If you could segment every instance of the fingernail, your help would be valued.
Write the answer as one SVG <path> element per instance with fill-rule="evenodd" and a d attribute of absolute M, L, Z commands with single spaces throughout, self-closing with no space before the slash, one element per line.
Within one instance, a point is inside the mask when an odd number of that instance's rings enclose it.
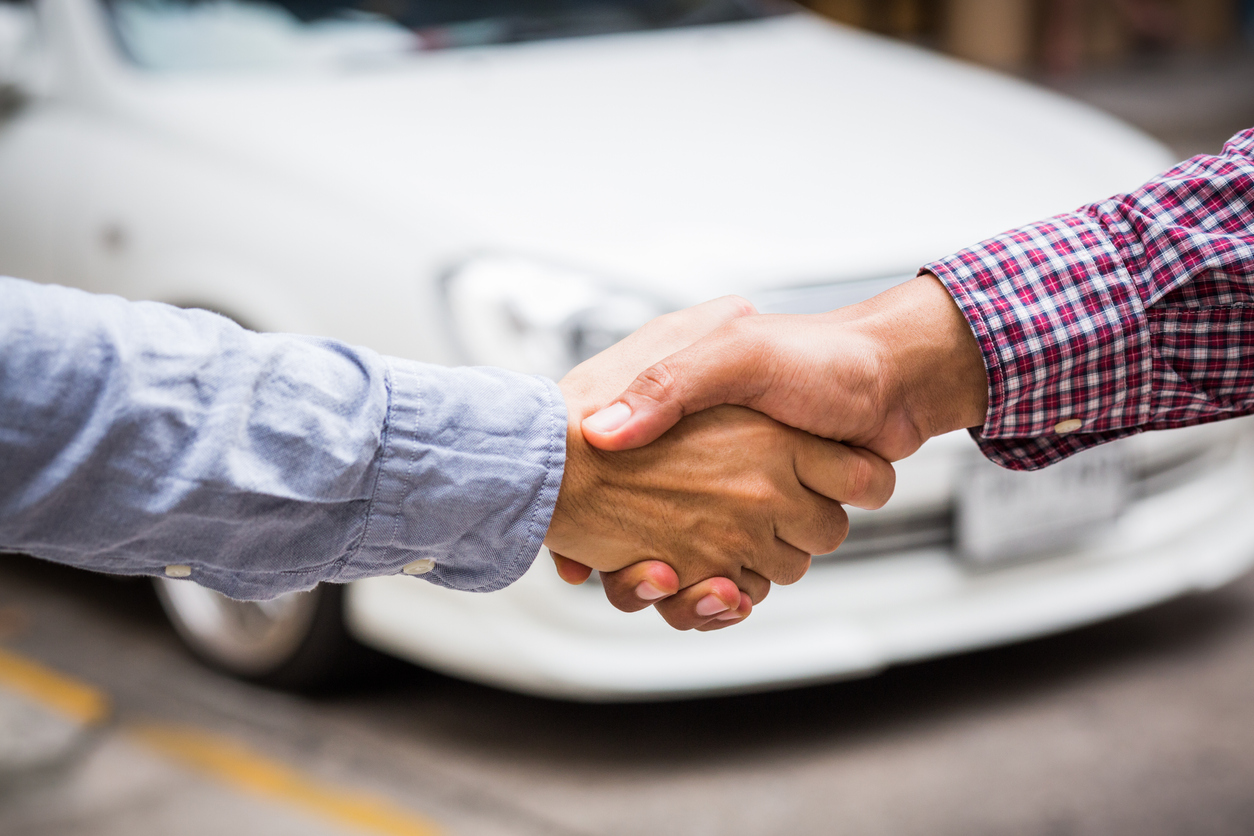
<path fill-rule="evenodd" d="M 586 428 L 596 433 L 611 433 L 622 427 L 632 415 L 632 410 L 626 403 L 616 402 L 586 418 L 583 423 Z"/>
<path fill-rule="evenodd" d="M 666 593 L 656 587 L 647 581 L 639 583 L 635 589 L 635 593 L 640 599 L 648 601 L 653 601 L 666 596 Z"/>
<path fill-rule="evenodd" d="M 720 621 L 725 621 L 738 620 L 743 616 L 737 611 L 733 610 L 719 615 L 715 617 L 715 620 Z"/>
<path fill-rule="evenodd" d="M 711 594 L 701 599 L 696 605 L 696 611 L 699 616 L 705 617 L 717 615 L 731 608 L 715 595 Z"/>

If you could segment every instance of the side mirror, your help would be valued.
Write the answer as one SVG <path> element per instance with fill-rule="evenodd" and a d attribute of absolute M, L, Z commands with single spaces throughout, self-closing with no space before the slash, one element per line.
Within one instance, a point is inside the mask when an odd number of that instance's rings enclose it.
<path fill-rule="evenodd" d="M 0 0 L 0 115 L 4 115 L 18 105 L 26 96 L 31 66 L 37 49 L 38 25 L 34 8 L 26 3 L 4 2 Z"/>

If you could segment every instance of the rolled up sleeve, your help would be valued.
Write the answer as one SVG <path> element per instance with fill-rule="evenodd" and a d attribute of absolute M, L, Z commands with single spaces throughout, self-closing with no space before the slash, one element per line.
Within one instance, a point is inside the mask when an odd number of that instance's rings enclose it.
<path fill-rule="evenodd" d="M 922 268 L 942 280 L 966 317 L 980 345 L 990 383 L 987 421 L 972 433 L 987 457 L 1013 470 L 1043 467 L 1084 449 L 1145 430 L 1174 428 L 1254 413 L 1254 132 L 1252 128 L 1232 138 L 1219 156 L 1201 155 L 1179 164 L 1138 189 L 989 239 Z"/>

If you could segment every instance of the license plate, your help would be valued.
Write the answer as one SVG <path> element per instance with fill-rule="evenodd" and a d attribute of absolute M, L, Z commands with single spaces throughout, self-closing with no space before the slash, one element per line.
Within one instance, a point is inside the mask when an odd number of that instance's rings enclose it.
<path fill-rule="evenodd" d="M 974 568 L 990 568 L 1062 551 L 1112 523 L 1126 503 L 1128 495 L 1128 460 L 1120 444 L 1112 444 L 1088 450 L 1038 472 L 1007 471 L 980 457 L 969 464 L 957 492 L 956 537 L 959 559 Z"/>

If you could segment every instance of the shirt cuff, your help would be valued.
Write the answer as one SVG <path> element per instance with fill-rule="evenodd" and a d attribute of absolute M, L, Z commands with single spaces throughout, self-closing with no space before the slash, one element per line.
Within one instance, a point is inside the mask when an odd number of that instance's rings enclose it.
<path fill-rule="evenodd" d="M 989 408 L 985 426 L 972 433 L 989 459 L 1012 469 L 1038 469 L 1092 446 L 1140 431 L 1152 411 L 1152 355 L 1142 298 L 1111 237 L 1094 208 L 1030 225 L 995 237 L 921 268 L 942 280 L 972 328 L 982 351 L 989 382 Z"/>
<path fill-rule="evenodd" d="M 522 576 L 539 552 L 553 513 L 564 470 L 567 419 L 564 401 L 554 381 L 491 368 L 448 368 L 388 358 L 389 407 L 375 489 L 361 542 L 345 561 L 335 581 L 406 572 L 451 589 L 482 592 L 502 589 Z"/>

